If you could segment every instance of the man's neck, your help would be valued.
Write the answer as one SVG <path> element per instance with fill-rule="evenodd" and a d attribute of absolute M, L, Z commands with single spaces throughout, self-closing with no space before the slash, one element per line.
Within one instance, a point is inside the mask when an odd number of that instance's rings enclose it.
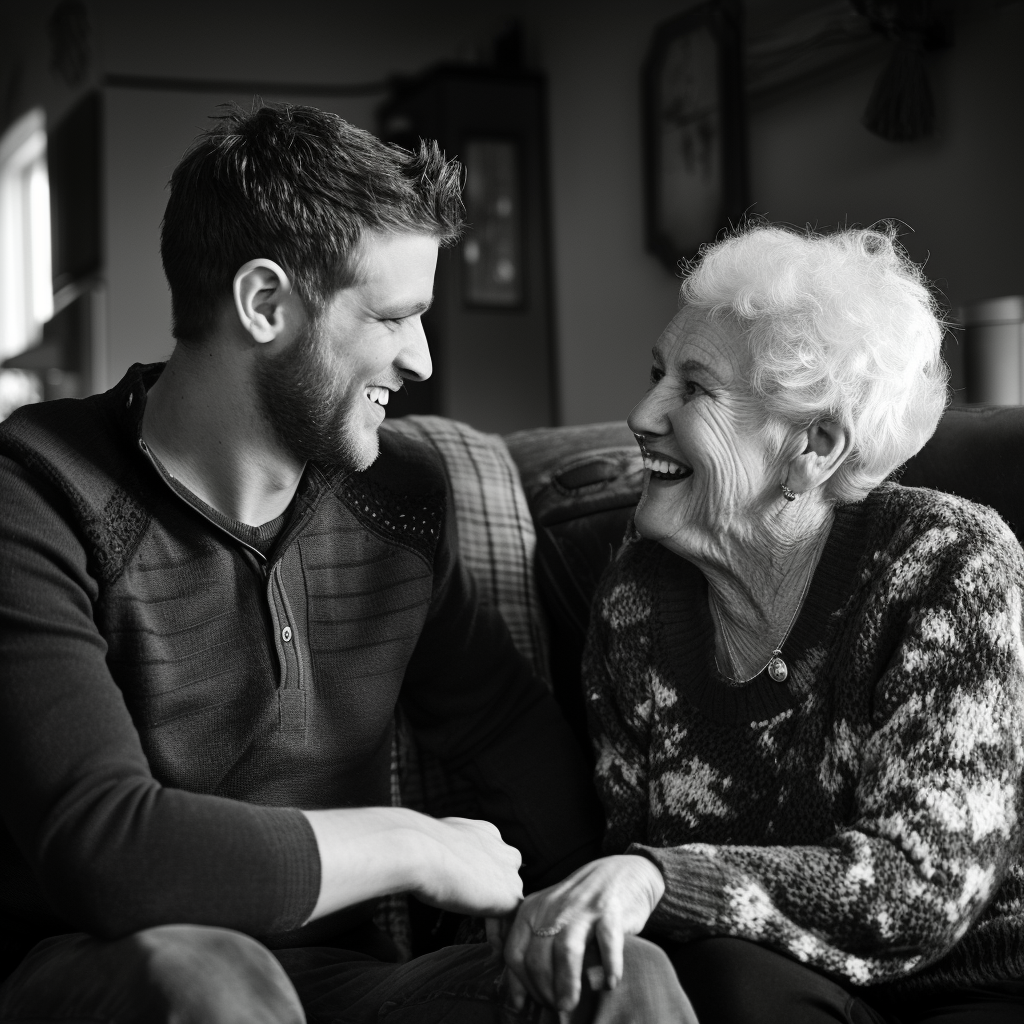
<path fill-rule="evenodd" d="M 168 473 L 213 508 L 232 519 L 256 527 L 283 514 L 295 493 L 305 465 L 286 451 L 260 413 L 245 354 L 231 349 L 231 340 L 225 339 L 193 348 L 178 344 L 160 377 L 149 391 L 142 425 L 143 437 Z"/>

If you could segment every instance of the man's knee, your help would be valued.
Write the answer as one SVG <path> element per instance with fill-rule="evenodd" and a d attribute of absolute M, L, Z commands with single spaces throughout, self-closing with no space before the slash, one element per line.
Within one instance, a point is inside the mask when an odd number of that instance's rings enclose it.
<path fill-rule="evenodd" d="M 154 1019 L 165 1020 L 170 1024 L 304 1024 L 305 1018 L 300 1001 L 284 970 L 268 949 L 251 937 L 227 929 L 192 925 L 167 925 L 141 931 L 121 941 L 132 946 L 138 968 L 137 981 Z"/>

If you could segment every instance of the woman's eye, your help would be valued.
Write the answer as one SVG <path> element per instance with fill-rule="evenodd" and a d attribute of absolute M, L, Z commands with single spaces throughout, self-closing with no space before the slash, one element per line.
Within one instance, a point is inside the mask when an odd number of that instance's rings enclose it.
<path fill-rule="evenodd" d="M 664 371 L 654 366 L 652 366 L 650 373 L 650 382 L 652 385 L 658 383 L 664 376 Z"/>

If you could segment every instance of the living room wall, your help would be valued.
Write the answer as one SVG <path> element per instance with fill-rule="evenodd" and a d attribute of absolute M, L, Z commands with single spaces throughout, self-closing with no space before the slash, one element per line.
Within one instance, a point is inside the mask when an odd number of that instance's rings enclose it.
<path fill-rule="evenodd" d="M 50 73 L 45 22 L 53 4 L 7 4 L 0 12 L 0 115 L 6 119 L 39 102 L 55 121 L 96 77 L 109 73 L 336 83 L 376 80 L 393 73 L 414 73 L 441 59 L 473 59 L 514 16 L 524 22 L 529 60 L 548 75 L 553 245 L 561 419 L 568 424 L 623 417 L 644 388 L 650 346 L 675 309 L 676 279 L 644 250 L 639 71 L 655 25 L 689 5 L 668 0 L 598 1 L 501 0 L 485 5 L 465 0 L 426 5 L 400 0 L 384 5 L 295 0 L 286 8 L 256 0 L 239 17 L 237 5 L 183 0 L 171 7 L 118 0 L 90 0 L 95 58 L 90 79 L 72 90 Z M 1016 57 L 1024 30 L 1024 3 L 964 3 L 953 48 L 928 58 L 938 105 L 937 136 L 919 143 L 892 144 L 873 137 L 859 121 L 880 62 L 791 89 L 750 107 L 751 198 L 754 211 L 797 224 L 869 223 L 883 216 L 899 217 L 916 230 L 905 240 L 952 303 L 1024 290 L 1024 257 L 1016 244 L 1024 214 L 1017 177 L 1023 159 L 1018 97 L 1024 94 L 1024 64 Z M 240 97 L 109 89 L 106 192 L 107 378 L 112 383 L 132 361 L 158 358 L 170 350 L 169 305 L 157 254 L 157 233 L 170 167 L 217 101 Z M 309 96 L 372 129 L 377 97 L 343 99 Z M 752 22 L 762 25 L 789 12 L 793 0 L 747 0 Z"/>
<path fill-rule="evenodd" d="M 889 143 L 867 132 L 859 121 L 880 66 L 874 64 L 750 109 L 752 198 L 756 209 L 774 219 L 802 225 L 870 224 L 881 218 L 899 218 L 908 226 L 902 239 L 913 259 L 926 264 L 926 273 L 953 314 L 964 302 L 1024 292 L 1024 254 L 1018 241 L 1024 231 L 1024 196 L 1020 187 L 1020 169 L 1024 161 L 1024 119 L 1021 112 L 1024 93 L 1024 64 L 1018 57 L 1024 34 L 1024 3 L 965 6 L 957 22 L 953 46 L 928 57 L 936 104 L 936 136 L 912 143 Z M 952 368 L 954 387 L 962 387 L 962 356 L 957 331 L 947 336 L 946 357 Z"/>
<path fill-rule="evenodd" d="M 1024 3 L 960 5 L 952 48 L 928 56 L 937 109 L 935 137 L 918 142 L 890 143 L 870 134 L 861 124 L 861 116 L 884 59 L 799 84 L 749 108 L 750 198 L 752 211 L 796 225 L 870 224 L 883 217 L 897 217 L 914 230 L 903 237 L 912 257 L 927 264 L 927 272 L 953 309 L 970 300 L 1024 292 L 1024 195 L 1019 182 L 1024 153 L 1020 97 L 1024 96 L 1024 63 L 1018 55 L 1024 35 Z M 564 422 L 579 423 L 624 416 L 644 386 L 650 346 L 676 308 L 673 276 L 643 250 L 638 71 L 653 28 L 672 5 L 598 3 L 594 17 L 579 31 L 553 17 L 544 32 L 552 90 L 552 158 L 558 279 L 558 329 Z M 762 27 L 787 5 L 773 0 L 749 0 L 748 21 Z M 961 354 L 954 334 L 946 344 L 954 385 L 962 385 Z M 571 66 L 562 67 L 556 55 L 573 52 Z"/>

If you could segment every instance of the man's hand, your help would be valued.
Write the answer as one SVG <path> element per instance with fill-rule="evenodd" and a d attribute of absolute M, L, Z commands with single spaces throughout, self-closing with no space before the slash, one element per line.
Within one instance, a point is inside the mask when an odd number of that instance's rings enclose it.
<path fill-rule="evenodd" d="M 510 971 L 509 981 L 516 1004 L 522 1006 L 527 992 L 540 1002 L 564 1011 L 572 1010 L 579 1002 L 584 951 L 590 938 L 596 938 L 603 962 L 607 987 L 614 988 L 623 974 L 623 936 L 640 933 L 664 892 L 664 880 L 658 867 L 647 858 L 631 855 L 605 857 L 582 867 L 560 883 L 528 897 L 519 910 L 505 946 L 505 959 Z"/>
<path fill-rule="evenodd" d="M 520 851 L 503 843 L 497 827 L 486 821 L 457 818 L 435 819 L 406 808 L 382 807 L 303 811 L 315 835 L 321 862 L 321 885 L 319 897 L 309 921 L 357 903 L 393 893 L 410 892 L 432 906 L 474 916 L 500 916 L 513 912 L 522 898 L 522 883 L 518 873 L 521 862 Z"/>
<path fill-rule="evenodd" d="M 518 873 L 522 860 L 520 852 L 502 841 L 499 830 L 488 821 L 451 817 L 431 821 L 434 826 L 425 837 L 423 873 L 420 883 L 413 891 L 421 901 L 437 908 L 474 916 L 494 917 L 512 913 L 522 900 L 522 881 Z"/>

